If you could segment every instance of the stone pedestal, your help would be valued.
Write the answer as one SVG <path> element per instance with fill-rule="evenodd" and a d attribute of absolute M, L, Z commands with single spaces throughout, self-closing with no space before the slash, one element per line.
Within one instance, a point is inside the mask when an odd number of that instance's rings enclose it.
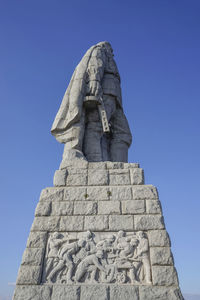
<path fill-rule="evenodd" d="M 170 241 L 164 225 L 161 206 L 156 188 L 151 185 L 144 185 L 143 170 L 135 163 L 114 163 L 110 162 L 90 163 L 80 160 L 76 164 L 68 162 L 62 163 L 54 178 L 54 187 L 47 188 L 42 191 L 35 213 L 35 217 L 22 260 L 17 279 L 17 283 L 13 300 L 84 300 L 88 299 L 101 300 L 113 299 L 118 300 L 152 300 L 156 299 L 167 300 L 183 299 L 179 287 L 178 280 L 170 247 Z"/>

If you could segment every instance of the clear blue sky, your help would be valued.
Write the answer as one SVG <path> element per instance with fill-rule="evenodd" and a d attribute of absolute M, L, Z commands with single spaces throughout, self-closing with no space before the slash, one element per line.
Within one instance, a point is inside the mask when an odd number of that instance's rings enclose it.
<path fill-rule="evenodd" d="M 74 69 L 86 50 L 92 45 L 106 39 L 112 44 L 122 80 L 122 88 L 124 107 L 133 135 L 133 143 L 129 152 L 129 162 L 139 162 L 145 173 L 146 183 L 157 186 L 162 204 L 166 226 L 172 240 L 172 247 L 181 287 L 184 293 L 200 294 L 200 241 L 199 237 L 200 225 L 199 173 L 200 165 L 200 142 L 199 138 L 200 122 L 200 0 L 129 0 L 125 1 L 115 0 L 75 0 L 71 1 L 57 0 L 7 0 L 0 2 L 0 81 L 1 175 L 0 184 L 1 188 L 0 225 L 1 230 L 0 265 L 0 299 L 5 300 L 13 288 L 12 284 L 16 279 L 18 269 L 32 222 L 41 189 L 52 185 L 53 176 L 61 160 L 63 146 L 57 143 L 50 133 L 50 128 Z"/>

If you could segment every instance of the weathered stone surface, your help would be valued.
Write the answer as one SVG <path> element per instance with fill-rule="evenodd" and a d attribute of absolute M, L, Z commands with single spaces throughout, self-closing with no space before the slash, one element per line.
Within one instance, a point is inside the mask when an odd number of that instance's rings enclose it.
<path fill-rule="evenodd" d="M 51 202 L 45 201 L 40 201 L 37 206 L 35 212 L 35 216 L 49 216 L 51 212 Z"/>
<path fill-rule="evenodd" d="M 156 200 L 147 200 L 146 203 L 146 212 L 150 214 L 160 214 L 161 212 L 161 206 L 160 201 Z"/>
<path fill-rule="evenodd" d="M 13 298 L 13 300 L 50 300 L 51 298 L 52 287 L 50 286 L 41 286 L 27 285 L 23 286 L 19 285 L 17 286 L 16 286 Z"/>
<path fill-rule="evenodd" d="M 62 160 L 61 164 L 60 165 L 59 169 L 67 168 L 68 169 L 72 168 L 83 169 L 87 169 L 88 165 L 88 162 L 85 160 L 78 159 L 76 160 Z"/>
<path fill-rule="evenodd" d="M 153 186 L 151 185 L 141 185 L 137 186 L 133 186 L 132 189 L 133 195 L 133 199 L 139 200 L 140 199 L 157 199 L 158 197 L 157 189 Z"/>
<path fill-rule="evenodd" d="M 50 216 L 42 217 L 35 217 L 34 221 L 31 228 L 31 231 L 55 231 L 59 230 L 59 222 L 60 218 L 58 217 Z"/>
<path fill-rule="evenodd" d="M 135 215 L 134 218 L 135 229 L 138 230 L 143 230 L 160 229 L 164 229 L 164 224 L 163 217 L 159 215 Z"/>
<path fill-rule="evenodd" d="M 114 201 L 99 201 L 98 204 L 98 214 L 102 215 L 105 214 L 105 215 L 108 214 L 108 215 L 115 214 L 120 214 L 121 210 L 120 212 L 120 201 L 116 201 L 118 200 Z"/>
<path fill-rule="evenodd" d="M 21 265 L 38 266 L 40 266 L 42 264 L 43 260 L 44 250 L 46 248 L 26 248 L 23 255 L 22 260 L 22 261 Z"/>
<path fill-rule="evenodd" d="M 113 169 L 109 170 L 109 184 L 112 185 L 129 185 L 130 183 L 130 174 L 128 169 Z"/>
<path fill-rule="evenodd" d="M 170 240 L 167 232 L 165 231 L 167 230 L 150 230 L 152 231 L 148 231 L 148 235 L 149 241 L 150 246 L 154 247 L 158 246 L 162 247 L 166 246 L 170 246 Z"/>
<path fill-rule="evenodd" d="M 173 258 L 169 247 L 151 247 L 150 252 L 151 261 L 152 265 L 173 265 Z"/>
<path fill-rule="evenodd" d="M 110 199 L 115 200 L 131 200 L 132 198 L 132 196 L 131 187 L 121 186 L 123 187 L 114 187 L 110 188 Z"/>
<path fill-rule="evenodd" d="M 182 296 L 179 288 L 160 287 L 154 286 L 140 286 L 139 288 L 140 296 L 140 300 L 184 300 Z"/>
<path fill-rule="evenodd" d="M 66 285 L 68 286 L 59 285 L 57 285 L 53 287 L 53 291 L 52 295 L 51 300 L 79 300 L 80 298 L 80 287 L 78 286 Z"/>
<path fill-rule="evenodd" d="M 108 229 L 108 216 L 102 216 L 98 215 L 100 216 L 85 216 L 85 221 L 84 228 L 85 230 L 100 231 Z"/>
<path fill-rule="evenodd" d="M 86 188 L 82 187 L 70 187 L 66 189 L 65 188 L 64 199 L 65 200 L 86 200 L 87 191 Z"/>
<path fill-rule="evenodd" d="M 39 232 L 35 231 L 37 232 L 30 232 L 30 233 L 27 243 L 27 247 L 36 248 L 45 248 L 47 239 L 47 232 L 43 232 L 37 231 Z"/>
<path fill-rule="evenodd" d="M 109 218 L 109 229 L 114 231 L 123 230 L 132 230 L 134 229 L 133 220 L 133 216 L 125 215 L 110 215 Z"/>
<path fill-rule="evenodd" d="M 38 284 L 40 283 L 41 273 L 41 267 L 39 266 L 21 266 L 19 270 L 17 280 L 17 284 L 21 285 L 25 285 Z"/>
<path fill-rule="evenodd" d="M 108 200 L 110 197 L 109 188 L 104 186 L 105 187 L 96 187 L 92 186 L 94 187 L 87 187 L 87 192 L 85 201 L 86 200 Z"/>
<path fill-rule="evenodd" d="M 100 185 L 100 186 L 104 185 L 108 185 L 108 171 L 103 169 L 88 169 L 88 185 Z"/>
<path fill-rule="evenodd" d="M 92 201 L 76 201 L 74 204 L 74 214 L 77 215 L 93 215 L 97 214 L 97 203 Z"/>
<path fill-rule="evenodd" d="M 144 174 L 143 169 L 139 168 L 131 168 L 130 171 L 130 176 L 131 184 L 134 185 L 139 185 L 144 184 Z"/>
<path fill-rule="evenodd" d="M 83 223 L 84 219 L 83 216 L 64 216 L 60 218 L 60 225 L 59 227 L 60 231 L 79 231 L 83 230 Z"/>
<path fill-rule="evenodd" d="M 108 161 L 107 164 L 107 169 L 123 169 L 124 167 L 124 163 L 122 162 L 112 162 Z"/>
<path fill-rule="evenodd" d="M 128 200 L 126 201 L 122 201 L 122 214 L 140 214 L 145 212 L 145 205 L 144 200 Z"/>
<path fill-rule="evenodd" d="M 178 285 L 178 280 L 176 271 L 174 267 L 170 266 L 152 266 L 152 273 L 153 285 L 164 286 Z"/>
<path fill-rule="evenodd" d="M 108 287 L 103 285 L 85 285 L 81 286 L 81 296 L 80 300 L 109 300 L 108 289 Z"/>
<path fill-rule="evenodd" d="M 67 169 L 63 169 L 61 170 L 56 170 L 54 175 L 54 179 L 53 180 L 54 186 L 64 186 L 66 185 L 66 181 L 68 173 Z"/>
<path fill-rule="evenodd" d="M 124 168 L 129 168 L 127 169 L 131 168 L 129 169 L 134 168 L 139 168 L 139 163 L 124 163 Z"/>
<path fill-rule="evenodd" d="M 110 299 L 113 300 L 139 300 L 139 288 L 135 286 L 125 286 L 122 285 L 118 286 L 110 286 Z M 146 300 L 148 299 L 150 298 L 146 298 Z"/>
<path fill-rule="evenodd" d="M 87 169 L 69 169 L 68 172 L 67 181 L 67 185 L 70 186 L 82 186 L 87 185 Z"/>
<path fill-rule="evenodd" d="M 72 215 L 73 211 L 73 202 L 67 201 L 61 201 L 63 202 L 59 201 L 61 202 L 54 202 L 52 205 L 52 215 L 61 216 Z"/>
<path fill-rule="evenodd" d="M 106 162 L 89 162 L 88 167 L 90 169 L 106 169 Z"/>
<path fill-rule="evenodd" d="M 40 196 L 40 200 L 44 200 L 53 201 L 51 202 L 56 201 L 61 201 L 63 200 L 64 190 L 63 188 L 47 188 L 43 190 L 42 191 Z"/>

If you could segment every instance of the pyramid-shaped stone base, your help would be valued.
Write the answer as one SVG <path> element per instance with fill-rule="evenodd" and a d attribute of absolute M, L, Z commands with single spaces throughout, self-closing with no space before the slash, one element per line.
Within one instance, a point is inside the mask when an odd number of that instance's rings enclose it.
<path fill-rule="evenodd" d="M 94 163 L 80 161 L 75 164 L 67 162 L 55 173 L 54 182 L 55 187 L 47 188 L 43 190 L 35 212 L 35 218 L 31 230 L 18 274 L 17 283 L 13 300 L 84 300 L 88 299 L 101 300 L 129 300 L 144 300 L 148 299 L 173 300 L 183 299 L 179 287 L 178 280 L 170 247 L 170 241 L 164 225 L 161 207 L 156 188 L 151 185 L 144 185 L 143 171 L 136 163 L 114 163 L 110 162 Z"/>

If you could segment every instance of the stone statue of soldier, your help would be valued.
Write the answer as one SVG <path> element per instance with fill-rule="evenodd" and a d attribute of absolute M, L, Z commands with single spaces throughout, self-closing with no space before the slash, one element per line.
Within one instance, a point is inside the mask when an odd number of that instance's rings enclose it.
<path fill-rule="evenodd" d="M 85 159 L 89 161 L 112 161 L 127 162 L 128 156 L 128 149 L 131 143 L 132 138 L 128 123 L 123 111 L 120 82 L 120 76 L 115 62 L 113 58 L 113 51 L 111 45 L 107 42 L 100 42 L 89 49 L 84 56 L 76 68 L 74 72 L 69 85 L 64 96 L 59 110 L 52 126 L 51 132 L 58 141 L 65 144 L 63 160 L 81 159 Z"/>

